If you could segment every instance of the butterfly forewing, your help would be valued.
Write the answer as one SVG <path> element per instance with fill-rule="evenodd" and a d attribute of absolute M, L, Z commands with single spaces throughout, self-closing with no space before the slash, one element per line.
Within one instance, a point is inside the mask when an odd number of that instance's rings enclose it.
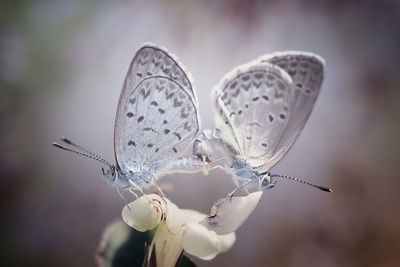
<path fill-rule="evenodd" d="M 264 56 L 259 59 L 262 62 L 268 62 L 277 66 L 278 66 L 284 70 L 291 76 L 295 90 L 295 98 L 289 120 L 288 126 L 280 140 L 277 146 L 277 150 L 272 159 L 263 166 L 262 169 L 267 170 L 279 161 L 287 152 L 292 146 L 301 132 L 314 106 L 320 90 L 324 74 L 324 60 L 319 56 L 312 53 L 292 51 L 280 52 Z"/>
<path fill-rule="evenodd" d="M 215 102 L 218 115 L 231 127 L 234 134 L 238 141 L 242 156 L 254 167 L 259 166 L 270 160 L 275 154 L 278 148 L 279 140 L 283 135 L 288 124 L 294 101 L 294 91 L 291 80 L 288 74 L 281 69 L 268 63 L 264 63 L 255 61 L 235 68 L 232 72 L 227 74 L 215 91 Z"/>
<path fill-rule="evenodd" d="M 147 45 L 139 50 L 133 60 L 128 71 L 121 94 L 117 111 L 115 126 L 114 141 L 116 158 L 120 167 L 134 170 L 137 166 L 157 168 L 157 163 L 167 158 L 171 160 L 180 156 L 185 149 L 189 146 L 198 132 L 199 128 L 198 108 L 193 88 L 187 74 L 175 59 L 161 48 Z"/>

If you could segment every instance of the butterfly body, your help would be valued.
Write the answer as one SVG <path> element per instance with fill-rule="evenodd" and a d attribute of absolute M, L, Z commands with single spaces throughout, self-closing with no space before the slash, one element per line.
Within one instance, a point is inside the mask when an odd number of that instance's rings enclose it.
<path fill-rule="evenodd" d="M 157 186 L 157 180 L 164 174 L 175 172 L 192 172 L 201 170 L 204 163 L 197 157 L 184 157 L 185 152 L 192 144 L 200 128 L 200 123 L 197 98 L 189 73 L 185 71 L 179 60 L 165 49 L 152 44 L 145 44 L 137 51 L 131 62 L 122 87 L 117 109 L 114 128 L 114 151 L 116 164 L 112 165 L 97 155 L 62 137 L 62 141 L 74 147 L 74 149 L 68 148 L 57 143 L 52 143 L 57 147 L 94 159 L 108 166 L 107 170 L 103 170 L 103 174 L 107 183 L 115 186 L 119 189 L 126 190 L 136 189 L 143 192 L 153 186 Z"/>

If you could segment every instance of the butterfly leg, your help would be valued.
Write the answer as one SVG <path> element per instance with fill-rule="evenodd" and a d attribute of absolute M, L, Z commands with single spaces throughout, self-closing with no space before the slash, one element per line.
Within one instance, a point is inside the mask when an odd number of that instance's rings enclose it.
<path fill-rule="evenodd" d="M 129 192 L 134 195 L 137 200 L 138 196 L 132 189 L 131 189 L 130 188 Z"/>
<path fill-rule="evenodd" d="M 239 190 L 240 190 L 244 188 L 249 184 L 254 181 L 250 179 L 249 180 L 236 188 L 235 190 L 228 194 L 228 196 L 230 199 L 231 201 L 233 197 Z"/>
<path fill-rule="evenodd" d="M 125 197 L 123 193 L 119 187 L 116 187 L 117 191 L 124 202 L 128 207 L 129 211 L 130 209 L 128 202 Z"/>
<path fill-rule="evenodd" d="M 152 178 L 157 191 L 158 195 L 160 195 L 162 199 L 165 203 L 166 204 L 167 204 L 166 197 L 166 196 L 161 189 L 158 184 L 156 179 L 154 175 L 152 175 Z"/>
<path fill-rule="evenodd" d="M 133 187 L 139 191 L 141 194 L 142 192 L 142 195 L 148 199 L 148 200 L 152 202 L 152 200 L 146 195 L 148 194 L 145 194 L 141 188 L 135 183 L 133 181 L 129 180 L 129 181 Z"/>

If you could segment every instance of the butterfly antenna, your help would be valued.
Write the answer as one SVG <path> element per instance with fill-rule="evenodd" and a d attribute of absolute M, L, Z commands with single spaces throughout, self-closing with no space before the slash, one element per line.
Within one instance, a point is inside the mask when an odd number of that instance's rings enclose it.
<path fill-rule="evenodd" d="M 95 160 L 101 163 L 109 166 L 110 168 L 111 166 L 111 164 L 106 161 L 93 156 L 93 155 L 82 153 L 82 152 L 71 149 L 60 144 L 55 142 L 53 142 L 52 145 L 63 150 L 72 152 L 85 157 Z"/>
<path fill-rule="evenodd" d="M 79 149 L 85 152 L 85 153 L 97 158 L 98 159 L 102 161 L 107 165 L 111 166 L 111 164 L 107 161 L 101 157 L 94 153 L 75 143 L 74 143 L 65 137 L 61 137 L 60 139 L 67 144 Z"/>
<path fill-rule="evenodd" d="M 283 178 L 298 182 L 308 185 L 326 192 L 332 192 L 332 189 L 325 187 L 321 186 L 305 181 L 299 179 L 294 177 L 286 176 L 288 175 L 274 174 L 270 174 L 269 172 L 265 172 L 261 174 L 269 174 L 270 177 L 276 177 Z"/>

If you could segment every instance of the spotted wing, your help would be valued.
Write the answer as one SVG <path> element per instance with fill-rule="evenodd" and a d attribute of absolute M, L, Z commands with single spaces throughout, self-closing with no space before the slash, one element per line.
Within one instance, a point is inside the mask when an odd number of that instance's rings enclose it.
<path fill-rule="evenodd" d="M 309 52 L 289 51 L 287 52 L 280 52 L 269 55 L 262 56 L 259 60 L 262 62 L 268 62 L 277 66 L 278 66 L 284 70 L 291 76 L 295 90 L 293 107 L 291 107 L 291 111 L 287 127 L 278 145 L 278 150 L 271 161 L 267 162 L 261 169 L 268 170 L 284 156 L 298 138 L 314 106 L 320 90 L 324 75 L 324 67 L 325 63 L 324 59 L 317 55 Z"/>
<path fill-rule="evenodd" d="M 183 150 L 187 149 L 199 131 L 199 121 L 196 97 L 188 75 L 178 61 L 162 48 L 150 45 L 146 45 L 138 50 L 130 65 L 124 84 L 119 101 L 115 123 L 114 142 L 116 159 L 122 170 L 137 170 L 137 168 L 158 168 L 157 164 L 167 158 L 172 160 L 182 155 Z"/>
<path fill-rule="evenodd" d="M 233 70 L 224 77 L 221 82 L 214 90 L 215 103 L 219 117 L 217 121 L 217 128 L 225 126 L 222 130 L 226 131 L 231 140 L 235 140 L 241 157 L 245 158 L 252 166 L 257 167 L 263 165 L 273 159 L 280 147 L 280 141 L 288 125 L 288 122 L 293 110 L 292 109 L 294 101 L 294 91 L 291 78 L 287 73 L 280 68 L 271 64 L 258 61 L 254 61 L 238 67 Z"/>

